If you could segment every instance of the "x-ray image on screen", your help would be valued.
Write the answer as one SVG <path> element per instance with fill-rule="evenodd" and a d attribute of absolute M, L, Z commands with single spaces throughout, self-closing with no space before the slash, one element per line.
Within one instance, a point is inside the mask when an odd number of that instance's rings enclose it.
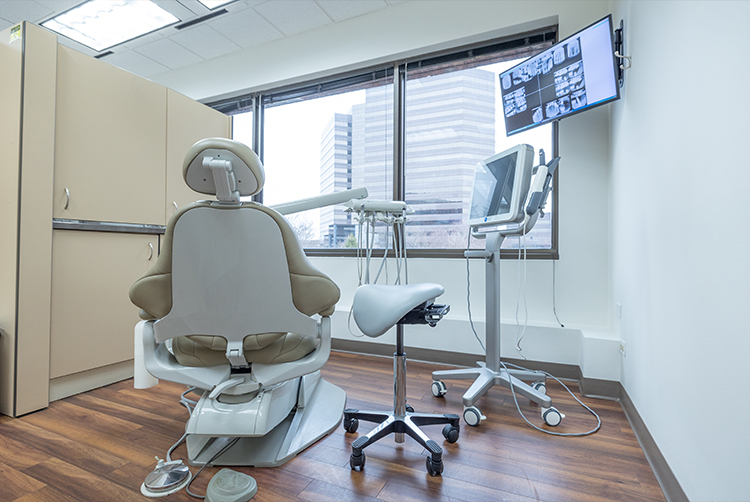
<path fill-rule="evenodd" d="M 619 98 L 619 88 L 616 83 L 616 74 L 613 50 L 611 16 L 608 16 L 540 53 L 499 75 L 507 135 L 514 134 L 614 100 Z"/>

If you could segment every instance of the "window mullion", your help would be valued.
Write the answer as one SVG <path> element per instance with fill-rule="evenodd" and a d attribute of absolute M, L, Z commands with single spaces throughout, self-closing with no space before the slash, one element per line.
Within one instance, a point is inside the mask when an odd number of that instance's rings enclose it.
<path fill-rule="evenodd" d="M 265 106 L 263 102 L 263 95 L 257 94 L 253 96 L 252 105 L 253 117 L 252 149 L 256 152 L 262 164 L 264 160 L 263 152 L 264 138 L 264 114 Z M 252 200 L 262 204 L 263 200 L 263 189 L 252 197 Z"/>
<path fill-rule="evenodd" d="M 405 200 L 405 173 L 404 169 L 405 155 L 405 100 L 406 78 L 406 65 L 397 63 L 394 68 L 393 99 L 394 110 L 393 117 L 393 200 L 401 201 Z"/>

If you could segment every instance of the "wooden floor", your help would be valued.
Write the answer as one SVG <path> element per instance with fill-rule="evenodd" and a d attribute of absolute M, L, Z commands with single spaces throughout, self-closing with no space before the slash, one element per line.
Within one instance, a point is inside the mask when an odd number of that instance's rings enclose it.
<path fill-rule="evenodd" d="M 279 468 L 238 468 L 257 479 L 259 490 L 253 501 L 511 501 L 527 502 L 664 501 L 664 497 L 618 402 L 590 399 L 583 400 L 600 414 L 603 424 L 599 433 L 583 438 L 552 437 L 531 429 L 520 419 L 509 391 L 495 387 L 476 404 L 488 418 L 475 428 L 461 422 L 461 436 L 456 444 L 444 443 L 440 426 L 424 427 L 425 432 L 444 448 L 444 474 L 433 478 L 426 473 L 424 450 L 410 438 L 400 445 L 388 437 L 366 449 L 367 461 L 363 472 L 351 471 L 349 466 L 350 444 L 359 434 L 346 434 L 341 427 Z M 182 434 L 187 413 L 177 402 L 184 387 L 165 382 L 150 390 L 133 390 L 132 379 L 52 403 L 48 409 L 17 419 L 0 417 L 0 502 L 145 501 L 138 488 L 155 463 Z M 334 352 L 323 370 L 325 379 L 347 390 L 349 408 L 386 410 L 392 407 L 392 359 Z M 408 402 L 419 412 L 462 413 L 461 397 L 470 381 L 446 381 L 448 392 L 444 399 L 431 396 L 431 371 L 447 367 L 409 361 L 407 390 Z M 555 382 L 548 382 L 548 392 L 557 408 L 568 416 L 556 430 L 562 432 L 589 430 L 596 421 Z M 519 397 L 521 407 L 535 424 L 542 425 L 538 407 Z M 206 469 L 193 485 L 193 491 L 202 494 L 216 467 Z M 183 491 L 162 499 L 166 502 L 195 500 Z M 369 431 L 374 425 L 362 422 L 358 433 Z M 186 455 L 182 445 L 172 457 Z"/>

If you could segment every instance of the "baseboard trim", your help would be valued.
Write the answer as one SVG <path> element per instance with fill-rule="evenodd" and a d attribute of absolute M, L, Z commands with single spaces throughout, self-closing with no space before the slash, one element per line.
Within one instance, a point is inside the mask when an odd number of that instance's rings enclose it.
<path fill-rule="evenodd" d="M 50 380 L 50 394 L 49 398 L 50 402 L 65 398 L 74 395 L 104 386 L 133 377 L 134 366 L 132 359 L 98 368 L 56 378 Z"/>
<path fill-rule="evenodd" d="M 584 377 L 579 366 L 566 364 L 514 359 L 503 359 L 509 363 L 516 364 L 530 369 L 546 371 L 558 378 L 577 381 L 582 394 L 587 397 L 593 397 L 614 400 L 620 399 L 620 382 L 588 378 Z M 481 355 L 461 353 L 413 347 L 406 347 L 405 351 L 411 360 L 465 367 L 476 367 L 476 362 L 485 359 Z M 394 349 L 393 345 L 342 339 L 332 339 L 332 349 L 341 351 L 389 357 L 393 355 Z"/>
<path fill-rule="evenodd" d="M 505 361 L 532 369 L 545 371 L 559 378 L 578 381 L 581 392 L 584 396 L 614 400 L 618 400 L 668 502 L 690 502 L 624 388 L 620 382 L 588 378 L 584 377 L 580 368 L 575 365 L 523 360 L 504 359 Z M 409 359 L 433 363 L 467 367 L 475 366 L 477 361 L 484 357 L 477 355 L 411 347 L 405 347 Z M 394 349 L 393 345 L 340 339 L 332 339 L 332 349 L 346 352 L 389 357 L 393 355 Z"/>
<path fill-rule="evenodd" d="M 657 479 L 668 502 L 690 502 L 679 483 L 630 398 L 625 389 L 620 383 L 620 403 L 635 435 Z"/>

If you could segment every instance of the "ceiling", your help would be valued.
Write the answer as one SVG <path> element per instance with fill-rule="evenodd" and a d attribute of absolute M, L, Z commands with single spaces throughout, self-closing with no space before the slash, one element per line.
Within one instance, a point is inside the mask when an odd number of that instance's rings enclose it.
<path fill-rule="evenodd" d="M 148 77 L 248 48 L 373 12 L 408 0 L 238 0 L 210 11 L 197 0 L 152 0 L 179 18 L 181 22 L 103 51 L 101 59 L 138 75 Z M 21 21 L 30 21 L 37 25 L 79 4 L 85 0 L 0 0 L 0 31 Z M 59 35 L 59 42 L 94 57 L 100 53 Z M 222 9 L 228 12 L 190 26 L 178 29 L 183 24 Z"/>

